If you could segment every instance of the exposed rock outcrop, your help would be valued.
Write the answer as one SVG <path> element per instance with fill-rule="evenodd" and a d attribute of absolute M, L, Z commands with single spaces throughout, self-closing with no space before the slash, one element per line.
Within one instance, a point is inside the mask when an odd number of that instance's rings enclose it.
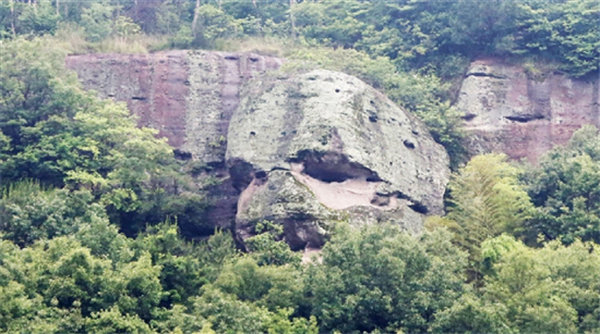
<path fill-rule="evenodd" d="M 505 64 L 496 59 L 483 59 L 472 63 L 463 82 L 456 105 L 464 114 L 466 128 L 471 134 L 468 145 L 472 153 L 497 152 L 504 152 L 514 159 L 527 158 L 534 163 L 544 153 L 555 145 L 567 143 L 573 132 L 585 124 L 592 124 L 600 127 L 600 104 L 598 79 L 588 80 L 573 79 L 561 74 L 548 74 L 533 79 L 522 66 Z"/>
<path fill-rule="evenodd" d="M 99 54 L 73 55 L 66 58 L 67 67 L 74 70 L 85 88 L 97 91 L 100 96 L 126 102 L 130 110 L 137 115 L 139 126 L 146 126 L 159 130 L 159 135 L 167 138 L 170 145 L 174 147 L 180 158 L 193 158 L 206 165 L 200 176 L 211 180 L 207 193 L 212 204 L 205 218 L 211 225 L 229 227 L 235 216 L 239 191 L 233 187 L 224 163 L 228 125 L 232 114 L 239 104 L 239 88 L 254 76 L 263 72 L 279 68 L 282 63 L 281 59 L 249 53 L 239 53 L 196 51 L 180 51 L 176 50 L 149 54 Z"/>
<path fill-rule="evenodd" d="M 267 218 L 284 223 L 285 239 L 295 248 L 320 246 L 327 222 L 347 219 L 355 222 L 368 223 L 379 221 L 393 221 L 414 232 L 422 228 L 421 216 L 426 213 L 441 213 L 443 208 L 442 199 L 449 172 L 447 155 L 442 146 L 435 143 L 424 126 L 399 108 L 383 95 L 356 78 L 341 73 L 319 70 L 289 78 L 261 78 L 248 85 L 240 106 L 231 120 L 228 136 L 227 161 L 230 168 L 241 172 L 232 174 L 243 192 L 238 205 L 236 221 L 241 234 L 249 234 L 254 221 Z"/>
<path fill-rule="evenodd" d="M 358 224 L 392 220 L 413 233 L 421 230 L 423 214 L 443 212 L 442 199 L 449 172 L 447 154 L 441 146 L 435 143 L 424 126 L 396 106 L 380 93 L 354 77 L 330 71 L 318 71 L 290 77 L 260 76 L 244 86 L 252 77 L 281 65 L 281 59 L 248 54 L 196 51 L 171 51 L 145 55 L 81 55 L 68 57 L 66 65 L 76 71 L 85 87 L 99 92 L 100 96 L 127 102 L 130 108 L 139 118 L 140 125 L 156 128 L 165 136 L 181 158 L 195 160 L 204 165 L 199 176 L 218 180 L 206 190 L 215 203 L 204 218 L 216 225 L 234 227 L 241 241 L 251 235 L 256 221 L 267 219 L 283 224 L 285 240 L 295 249 L 321 247 L 330 224 L 337 221 L 349 221 Z"/>
<path fill-rule="evenodd" d="M 95 90 L 104 98 L 110 97 L 119 101 L 125 101 L 132 112 L 138 116 L 140 126 L 147 126 L 159 130 L 159 135 L 165 137 L 174 148 L 192 154 L 195 158 L 208 163 L 220 163 L 224 161 L 228 124 L 232 114 L 239 104 L 239 88 L 254 76 L 265 71 L 279 68 L 282 63 L 281 59 L 248 53 L 239 53 L 175 50 L 148 54 L 93 54 L 68 56 L 66 60 L 67 67 L 76 71 L 80 80 L 85 88 Z"/>

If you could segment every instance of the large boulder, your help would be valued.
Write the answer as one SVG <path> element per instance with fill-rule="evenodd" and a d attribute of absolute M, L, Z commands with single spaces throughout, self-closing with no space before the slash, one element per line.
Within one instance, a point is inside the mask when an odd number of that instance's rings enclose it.
<path fill-rule="evenodd" d="M 413 232 L 422 229 L 422 216 L 426 214 L 441 214 L 443 209 L 443 196 L 449 173 L 448 157 L 443 147 L 433 141 L 424 125 L 395 105 L 381 93 L 354 77 L 342 73 L 318 70 L 309 73 L 287 77 L 264 76 L 248 84 L 240 105 L 233 115 L 229 125 L 226 159 L 235 185 L 241 192 L 236 218 L 237 229 L 242 238 L 251 235 L 254 223 L 259 220 L 268 219 L 284 224 L 285 238 L 294 248 L 317 247 L 323 242 L 324 233 L 332 222 L 342 220 L 357 223 L 372 223 L 378 221 L 392 221 Z"/>
<path fill-rule="evenodd" d="M 497 59 L 482 59 L 472 63 L 462 84 L 457 101 L 456 107 L 464 113 L 465 127 L 470 133 L 468 147 L 472 153 L 503 152 L 514 159 L 527 158 L 533 162 L 555 145 L 566 143 L 573 133 L 584 124 L 600 125 L 600 97 L 597 77 L 589 79 L 572 79 L 563 74 L 537 72 L 519 65 L 507 64 Z"/>

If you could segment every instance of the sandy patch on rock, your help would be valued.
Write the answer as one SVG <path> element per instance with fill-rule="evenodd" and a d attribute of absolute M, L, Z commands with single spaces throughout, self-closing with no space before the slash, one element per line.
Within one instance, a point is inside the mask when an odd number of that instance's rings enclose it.
<path fill-rule="evenodd" d="M 341 182 L 325 182 L 312 177 L 302 172 L 304 168 L 303 164 L 299 163 L 291 163 L 290 166 L 291 173 L 297 181 L 308 187 L 322 204 L 329 208 L 337 210 L 341 210 L 356 206 L 364 206 L 373 207 L 382 210 L 391 210 L 397 208 L 398 205 L 396 196 L 382 196 L 377 194 L 376 189 L 382 182 L 373 182 L 367 181 L 365 177 L 348 179 Z"/>

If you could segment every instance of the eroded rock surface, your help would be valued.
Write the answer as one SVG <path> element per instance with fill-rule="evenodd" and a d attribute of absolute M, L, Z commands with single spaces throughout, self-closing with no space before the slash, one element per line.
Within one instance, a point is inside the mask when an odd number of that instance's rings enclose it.
<path fill-rule="evenodd" d="M 456 105 L 464 114 L 466 127 L 472 134 L 469 138 L 469 148 L 473 153 L 504 152 L 514 159 L 527 158 L 533 162 L 555 145 L 566 143 L 574 131 L 586 124 L 600 125 L 600 100 L 598 78 L 585 80 L 572 79 L 562 74 L 550 74 L 532 78 L 522 66 L 505 64 L 495 59 L 484 59 L 472 63 L 463 82 Z"/>
<path fill-rule="evenodd" d="M 423 125 L 395 105 L 384 96 L 358 79 L 341 73 L 320 70 L 287 78 L 261 78 L 248 85 L 240 106 L 231 119 L 228 135 L 227 162 L 236 173 L 232 174 L 242 191 L 236 218 L 238 229 L 243 234 L 250 235 L 250 228 L 256 220 L 270 219 L 284 223 L 285 239 L 295 248 L 320 246 L 327 223 L 339 220 L 348 220 L 357 223 L 371 223 L 379 221 L 392 221 L 413 232 L 422 228 L 422 215 L 428 213 L 441 213 L 443 208 L 442 199 L 449 172 L 447 154 L 441 146 L 435 143 Z"/>
<path fill-rule="evenodd" d="M 126 102 L 130 110 L 137 115 L 139 126 L 146 126 L 159 130 L 159 135 L 167 138 L 170 145 L 174 147 L 180 158 L 197 160 L 206 166 L 199 177 L 211 180 L 206 193 L 212 203 L 205 219 L 215 226 L 229 227 L 235 216 L 239 191 L 233 186 L 224 162 L 228 126 L 233 112 L 238 107 L 240 87 L 254 76 L 269 70 L 278 69 L 282 63 L 281 59 L 249 53 L 212 52 L 199 50 L 191 51 L 174 50 L 149 54 L 92 54 L 67 56 L 66 63 L 68 68 L 75 70 L 84 87 L 97 91 L 99 96 Z"/>
<path fill-rule="evenodd" d="M 267 219 L 284 225 L 284 239 L 295 249 L 321 247 L 332 224 L 338 221 L 366 224 L 382 221 L 395 222 L 411 232 L 421 231 L 423 215 L 442 213 L 442 199 L 449 172 L 447 155 L 443 148 L 434 142 L 423 125 L 389 101 L 386 97 L 356 78 L 336 72 L 320 71 L 288 77 L 280 73 L 262 75 L 282 65 L 281 59 L 250 54 L 198 51 L 169 51 L 145 55 L 80 55 L 67 57 L 66 64 L 77 72 L 84 87 L 96 90 L 100 96 L 127 102 L 132 112 L 139 116 L 139 125 L 157 128 L 175 149 L 180 158 L 197 160 L 199 177 L 208 181 L 207 196 L 214 203 L 203 219 L 216 226 L 232 227 L 241 241 L 254 233 L 253 227 L 257 221 Z"/>
<path fill-rule="evenodd" d="M 216 164 L 223 162 L 226 146 L 227 129 L 233 112 L 239 104 L 239 88 L 254 76 L 263 72 L 279 68 L 282 63 L 281 59 L 248 53 L 239 53 L 174 50 L 149 54 L 93 54 L 68 56 L 66 60 L 67 67 L 76 71 L 80 80 L 85 88 L 97 91 L 100 97 L 113 99 L 126 102 L 130 110 L 139 117 L 139 124 L 157 129 L 160 135 L 167 138 L 170 145 L 186 154 L 192 154 L 195 159 Z"/>

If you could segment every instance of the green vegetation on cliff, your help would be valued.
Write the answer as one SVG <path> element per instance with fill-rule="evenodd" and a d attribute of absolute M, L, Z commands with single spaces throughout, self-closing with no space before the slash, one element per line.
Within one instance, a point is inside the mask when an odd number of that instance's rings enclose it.
<path fill-rule="evenodd" d="M 1 0 L 0 11 L 0 333 L 211 333 L 426 332 L 517 333 L 544 332 L 597 333 L 600 329 L 600 138 L 597 128 L 586 127 L 575 133 L 569 144 L 547 153 L 538 166 L 517 166 L 499 155 L 476 156 L 459 169 L 462 157 L 460 118 L 450 105 L 454 79 L 473 56 L 491 56 L 546 62 L 572 76 L 585 76 L 598 70 L 600 16 L 598 3 L 592 0 L 566 1 L 534 0 L 512 1 L 288 1 L 100 1 Z M 63 58 L 68 51 L 117 50 L 142 51 L 148 48 L 182 47 L 225 48 L 251 38 L 262 43 L 273 39 L 293 46 L 282 53 L 291 59 L 286 70 L 321 67 L 340 70 L 358 76 L 389 95 L 391 99 L 421 117 L 454 159 L 456 171 L 449 184 L 445 217 L 430 217 L 427 231 L 413 237 L 386 223 L 355 228 L 344 222 L 332 230 L 320 254 L 304 261 L 283 242 L 281 226 L 265 221 L 256 226 L 257 235 L 247 239 L 248 253 L 240 252 L 230 232 L 217 230 L 201 241 L 195 231 L 209 229 L 201 217 L 206 204 L 183 162 L 176 160 L 171 148 L 150 129 L 138 127 L 125 105 L 99 99 L 82 90 L 75 77 L 64 69 Z"/>

